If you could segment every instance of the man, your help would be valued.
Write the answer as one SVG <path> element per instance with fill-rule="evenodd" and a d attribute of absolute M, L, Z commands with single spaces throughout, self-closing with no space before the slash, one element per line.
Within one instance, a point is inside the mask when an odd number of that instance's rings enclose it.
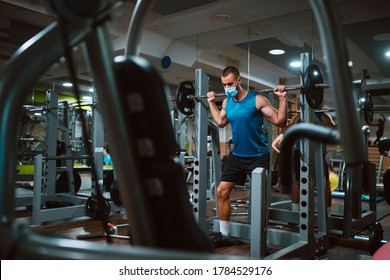
<path fill-rule="evenodd" d="M 330 213 L 332 202 L 332 194 L 330 186 L 329 174 L 329 170 L 326 162 L 324 157 L 324 166 L 325 188 L 325 197 L 328 215 L 330 215 Z M 332 117 L 328 113 L 319 111 L 321 112 L 315 112 L 315 116 L 316 118 L 315 123 L 322 126 L 333 129 L 336 129 L 337 125 L 334 121 Z M 298 186 L 295 192 L 296 202 L 298 205 L 299 203 L 299 188 Z M 325 158 L 326 150 L 326 145 L 323 145 L 323 154 Z M 320 109 L 324 109 L 324 103 L 322 103 L 320 107 Z"/>
<path fill-rule="evenodd" d="M 292 189 L 291 197 L 292 201 L 292 211 L 295 212 L 299 211 L 300 195 L 300 174 L 301 154 L 300 141 L 298 138 L 293 149 L 293 160 L 294 172 L 295 180 Z M 315 123 L 329 128 L 335 129 L 336 125 L 332 117 L 328 114 L 324 112 L 315 112 L 315 116 L 316 118 Z M 298 114 L 293 116 L 292 121 L 284 128 L 283 128 L 281 133 L 276 137 L 272 143 L 272 148 L 278 153 L 280 153 L 279 148 L 282 141 L 284 132 L 290 127 L 300 122 L 299 116 Z M 332 201 L 332 196 L 330 187 L 329 172 L 328 167 L 324 159 L 324 168 L 325 186 L 325 190 L 326 204 L 328 208 L 328 213 L 330 213 L 330 209 Z M 327 153 L 326 152 L 326 147 L 324 144 L 323 149 L 324 149 L 323 154 Z M 320 109 L 323 109 L 324 105 L 323 103 L 320 107 Z"/>
<path fill-rule="evenodd" d="M 230 66 L 223 70 L 221 77 L 221 81 L 227 96 L 223 101 L 221 110 L 218 109 L 215 103 L 215 92 L 208 92 L 207 94 L 211 115 L 218 126 L 222 128 L 230 123 L 232 132 L 232 138 L 234 147 L 229 159 L 224 168 L 220 183 L 217 190 L 218 194 L 218 208 L 220 231 L 212 241 L 214 248 L 231 245 L 231 241 L 229 238 L 229 221 L 231 214 L 231 210 L 230 195 L 231 191 L 236 184 L 241 185 L 245 183 L 246 178 L 255 168 L 259 167 L 268 168 L 270 159 L 269 148 L 262 126 L 264 117 L 273 124 L 281 127 L 285 126 L 287 118 L 287 93 L 284 86 L 279 85 L 274 89 L 274 93 L 279 99 L 279 106 L 278 110 L 272 106 L 268 100 L 263 96 L 254 92 L 244 90 L 241 86 L 241 77 L 238 69 L 234 67 Z"/>

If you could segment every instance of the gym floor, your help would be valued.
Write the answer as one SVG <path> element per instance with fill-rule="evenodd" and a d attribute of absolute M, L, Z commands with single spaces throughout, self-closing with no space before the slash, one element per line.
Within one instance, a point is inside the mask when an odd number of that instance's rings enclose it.
<path fill-rule="evenodd" d="M 318 257 L 319 259 L 340 260 L 367 260 L 371 258 L 368 247 L 368 242 L 364 241 L 350 240 L 345 240 L 338 237 L 332 237 L 332 234 L 330 237 L 330 249 L 324 254 Z M 390 205 L 388 205 L 386 201 L 383 200 L 377 203 L 377 220 L 381 225 L 383 229 L 383 240 L 390 241 Z M 215 249 L 216 253 L 225 255 L 230 255 L 249 256 L 249 252 L 250 248 L 248 243 Z M 331 212 L 332 215 L 342 215 L 344 199 L 338 198 L 333 198 Z M 233 195 L 234 199 L 240 199 L 248 197 L 248 191 L 236 188 L 238 189 L 233 190 Z M 288 196 L 273 191 L 272 196 L 277 199 L 289 199 Z M 240 221 L 243 217 L 237 216 L 235 219 L 233 216 L 232 220 Z M 362 203 L 367 205 L 362 205 L 362 208 L 368 208 L 368 201 Z M 290 230 L 295 226 L 287 225 Z"/>
<path fill-rule="evenodd" d="M 58 221 L 48 222 L 38 227 L 33 227 L 32 230 L 38 233 L 46 233 L 60 235 L 68 238 L 81 239 L 92 242 L 106 243 L 106 241 L 103 235 L 103 227 L 101 221 L 94 220 L 87 217 L 80 217 L 64 221 Z M 337 260 L 367 260 L 371 258 L 368 248 L 368 241 L 348 240 L 330 236 L 330 249 L 324 254 L 318 257 L 318 259 Z M 381 225 L 383 229 L 383 240 L 390 241 L 390 207 L 384 200 L 377 203 L 377 220 Z M 243 257 L 249 257 L 250 245 L 244 239 L 244 242 L 240 242 L 236 245 L 215 249 L 215 253 L 225 255 Z M 114 214 L 109 217 L 109 222 L 118 226 L 117 234 L 121 236 L 127 236 L 127 221 L 122 213 Z M 334 215 L 342 214 L 343 199 L 333 197 L 332 204 L 331 214 Z M 246 199 L 249 195 L 249 191 L 241 188 L 235 188 L 232 193 L 231 200 L 237 200 Z M 17 219 L 27 225 L 31 224 L 31 211 L 27 210 L 22 210 L 17 212 Z M 207 217 L 215 217 L 215 201 L 213 197 L 207 203 Z M 232 216 L 232 220 L 240 222 L 246 222 L 246 216 L 239 215 Z M 129 240 L 121 238 L 112 238 L 113 242 L 121 244 L 128 244 Z M 272 197 L 279 199 L 288 199 L 288 197 L 277 192 L 273 191 Z M 235 208 L 233 204 L 233 213 Z M 118 225 L 124 225 L 122 228 Z"/>

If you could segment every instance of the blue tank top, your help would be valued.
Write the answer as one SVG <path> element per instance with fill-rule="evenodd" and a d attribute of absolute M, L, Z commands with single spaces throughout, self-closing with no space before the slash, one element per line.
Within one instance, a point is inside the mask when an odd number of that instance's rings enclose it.
<path fill-rule="evenodd" d="M 254 157 L 263 155 L 269 153 L 269 147 L 263 129 L 263 115 L 256 109 L 256 97 L 257 93 L 249 91 L 244 99 L 240 101 L 236 101 L 231 97 L 227 97 L 226 106 L 225 110 L 226 110 L 227 117 L 230 123 L 232 132 L 232 139 L 234 146 L 232 153 L 237 156 L 244 157 Z"/>

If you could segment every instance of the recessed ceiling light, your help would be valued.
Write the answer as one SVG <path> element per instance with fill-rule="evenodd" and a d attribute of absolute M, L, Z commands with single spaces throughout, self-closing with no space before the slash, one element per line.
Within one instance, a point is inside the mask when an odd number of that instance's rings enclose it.
<path fill-rule="evenodd" d="M 281 55 L 285 53 L 285 51 L 281 49 L 272 49 L 274 50 L 270 50 L 269 53 L 273 55 Z"/>
<path fill-rule="evenodd" d="M 348 61 L 348 66 L 351 67 L 353 66 L 353 62 L 352 61 Z"/>
<path fill-rule="evenodd" d="M 373 36 L 373 40 L 380 41 L 389 41 L 390 39 L 390 33 L 380 33 L 382 34 L 377 34 Z"/>
<path fill-rule="evenodd" d="M 390 57 L 390 51 L 389 51 L 384 54 L 388 57 Z"/>
<path fill-rule="evenodd" d="M 64 82 L 62 85 L 65 87 L 71 87 L 74 85 L 72 83 L 68 82 Z"/>
<path fill-rule="evenodd" d="M 230 19 L 230 15 L 226 14 L 217 14 L 213 16 L 213 19 L 216 20 L 225 21 Z"/>
<path fill-rule="evenodd" d="M 249 31 L 248 34 L 250 36 L 260 36 L 261 35 L 261 31 L 257 30 L 251 30 L 253 31 Z"/>
<path fill-rule="evenodd" d="M 296 68 L 301 67 L 301 62 L 299 61 L 294 61 L 290 63 L 290 66 Z"/>

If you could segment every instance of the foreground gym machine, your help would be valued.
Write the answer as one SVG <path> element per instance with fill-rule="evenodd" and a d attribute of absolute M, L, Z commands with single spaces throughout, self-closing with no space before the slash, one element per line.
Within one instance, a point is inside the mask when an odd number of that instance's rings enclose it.
<path fill-rule="evenodd" d="M 22 106 L 26 94 L 41 74 L 65 53 L 60 22 L 55 22 L 34 37 L 15 53 L 1 73 L 0 87 L 1 121 L 0 139 L 2 143 L 0 154 L 0 237 L 1 259 L 14 258 L 47 259 L 193 259 L 221 259 L 222 257 L 210 253 L 207 241 L 194 220 L 185 191 L 185 181 L 182 168 L 175 161 L 176 146 L 162 81 L 159 75 L 146 61 L 135 56 L 122 58 L 112 61 L 112 50 L 105 26 L 111 7 L 109 1 L 96 1 L 78 1 L 56 2 L 55 10 L 69 22 L 65 27 L 67 35 L 66 48 L 71 48 L 83 42 L 92 67 L 99 101 L 106 105 L 101 112 L 105 121 L 114 120 L 108 128 L 109 140 L 113 147 L 112 151 L 124 204 L 132 227 L 131 234 L 134 243 L 132 247 L 103 246 L 86 242 L 50 237 L 43 237 L 19 226 L 15 220 L 14 207 L 14 179 L 16 126 L 19 110 L 14 109 Z M 361 138 L 359 125 L 354 106 L 348 67 L 346 48 L 333 3 L 329 1 L 310 0 L 321 32 L 323 46 L 327 53 L 332 90 L 340 123 L 341 141 L 345 149 L 345 159 L 347 166 L 363 163 L 363 141 L 357 141 Z M 130 27 L 132 49 L 137 49 L 144 20 L 154 1 L 138 1 Z M 132 178 L 131 188 L 126 188 L 130 173 Z M 148 174 L 141 172 L 147 163 Z M 141 123 L 143 127 L 135 127 L 133 123 Z M 289 182 L 285 182 L 285 187 L 289 189 Z M 14 83 L 17 76 L 21 82 Z M 137 84 L 130 81 L 133 76 Z M 129 55 L 138 55 L 135 51 Z M 162 168 L 166 174 L 161 174 Z"/>

